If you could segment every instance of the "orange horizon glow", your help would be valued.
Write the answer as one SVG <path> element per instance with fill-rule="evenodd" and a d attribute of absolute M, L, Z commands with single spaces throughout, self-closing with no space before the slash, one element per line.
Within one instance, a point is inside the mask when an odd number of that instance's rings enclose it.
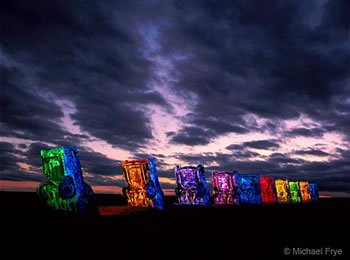
<path fill-rule="evenodd" d="M 36 189 L 40 182 L 34 181 L 20 181 L 4 180 L 0 180 L 0 191 L 3 192 L 36 192 Z M 93 189 L 94 192 L 98 194 L 122 194 L 121 189 L 121 187 L 117 186 L 91 185 Z M 172 189 L 162 189 L 165 195 L 167 196 L 171 196 L 175 194 L 174 190 Z"/>

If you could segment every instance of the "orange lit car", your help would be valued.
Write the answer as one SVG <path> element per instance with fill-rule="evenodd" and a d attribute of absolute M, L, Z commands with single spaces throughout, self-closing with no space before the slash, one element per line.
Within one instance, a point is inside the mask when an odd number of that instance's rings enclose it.
<path fill-rule="evenodd" d="M 126 181 L 128 185 L 127 187 L 123 187 L 122 191 L 123 195 L 127 197 L 128 203 L 129 205 L 134 206 L 152 207 L 154 208 L 163 209 L 163 198 L 164 196 L 160 186 L 154 157 L 148 159 L 140 160 L 136 160 L 122 161 L 121 166 L 123 169 L 124 176 Z"/>
<path fill-rule="evenodd" d="M 312 200 L 310 191 L 309 186 L 309 182 L 307 181 L 299 181 L 299 185 L 300 189 L 301 197 L 302 202 L 310 202 Z"/>

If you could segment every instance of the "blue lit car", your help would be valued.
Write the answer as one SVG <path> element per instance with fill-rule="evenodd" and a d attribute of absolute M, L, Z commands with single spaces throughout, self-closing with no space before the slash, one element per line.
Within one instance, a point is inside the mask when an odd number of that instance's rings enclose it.
<path fill-rule="evenodd" d="M 317 201 L 319 199 L 319 195 L 318 188 L 317 184 L 313 183 L 309 183 L 309 188 L 311 195 L 312 202 L 313 201 Z"/>
<path fill-rule="evenodd" d="M 239 198 L 239 203 L 242 204 L 261 204 L 261 193 L 260 188 L 259 175 L 251 174 L 237 174 L 236 176 L 236 180 L 238 188 Z"/>

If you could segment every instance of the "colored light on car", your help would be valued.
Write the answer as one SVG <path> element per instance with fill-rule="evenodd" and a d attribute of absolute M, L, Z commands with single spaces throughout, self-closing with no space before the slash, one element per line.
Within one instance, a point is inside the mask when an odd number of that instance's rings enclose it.
<path fill-rule="evenodd" d="M 238 190 L 233 172 L 224 171 L 220 171 L 218 172 L 213 172 L 212 175 L 213 192 L 214 204 L 239 204 Z"/>
<path fill-rule="evenodd" d="M 261 198 L 260 185 L 259 176 L 250 174 L 249 175 L 243 174 L 237 174 L 236 176 L 236 180 L 238 188 L 239 198 L 239 203 L 242 204 L 260 204 L 261 202 Z"/>
<path fill-rule="evenodd" d="M 123 170 L 124 176 L 128 186 L 127 187 L 123 187 L 122 191 L 123 195 L 127 197 L 128 205 L 132 206 L 149 207 L 160 209 L 164 209 L 163 200 L 164 195 L 160 185 L 157 170 L 155 158 L 151 158 L 142 160 L 130 160 L 122 161 L 120 164 Z"/>
<path fill-rule="evenodd" d="M 289 189 L 288 180 L 284 179 L 276 179 L 275 182 L 276 193 L 277 197 L 278 203 L 282 204 L 284 203 L 288 203 L 290 202 L 290 198 Z"/>
<path fill-rule="evenodd" d="M 311 194 L 311 198 L 313 201 L 317 201 L 319 199 L 319 195 L 318 188 L 317 184 L 313 183 L 309 183 L 309 189 Z"/>
<path fill-rule="evenodd" d="M 309 182 L 307 181 L 299 181 L 299 185 L 301 194 L 301 198 L 302 202 L 310 202 L 312 200 L 310 191 L 309 186 Z"/>
<path fill-rule="evenodd" d="M 43 170 L 43 174 L 47 177 L 48 182 L 41 184 L 37 187 L 37 194 L 46 202 L 47 206 L 53 209 L 58 210 L 80 213 L 85 211 L 88 206 L 92 204 L 95 199 L 93 192 L 90 186 L 84 183 L 79 159 L 77 150 L 75 147 L 65 146 L 64 147 L 54 148 L 47 150 L 41 150 L 41 154 Z"/>
<path fill-rule="evenodd" d="M 290 200 L 291 203 L 300 203 L 301 201 L 301 197 L 300 193 L 299 182 L 297 181 L 289 181 Z"/>
<path fill-rule="evenodd" d="M 178 198 L 178 203 L 181 205 L 195 205 L 210 206 L 210 197 L 209 192 L 206 181 L 204 168 L 201 164 L 196 167 L 190 166 L 183 167 L 177 166 L 174 168 L 174 172 L 176 180 L 177 186 L 175 189 L 175 192 Z"/>
<path fill-rule="evenodd" d="M 275 186 L 274 177 L 270 176 L 260 176 L 260 181 L 261 199 L 262 203 L 267 204 L 276 203 L 276 195 Z"/>

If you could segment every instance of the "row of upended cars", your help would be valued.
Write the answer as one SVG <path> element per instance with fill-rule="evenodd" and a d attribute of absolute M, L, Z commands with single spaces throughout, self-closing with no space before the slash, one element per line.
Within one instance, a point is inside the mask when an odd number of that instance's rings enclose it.
<path fill-rule="evenodd" d="M 252 204 L 296 203 L 317 201 L 319 197 L 317 185 L 306 181 L 291 181 L 271 176 L 260 176 L 256 174 L 241 174 L 235 171 L 213 171 L 211 178 L 213 191 L 211 200 L 203 165 L 194 166 L 175 167 L 174 172 L 176 183 L 175 192 L 179 205 L 197 205 L 208 206 L 212 203 L 217 204 L 239 205 Z M 94 195 L 90 186 L 84 183 L 77 151 L 75 147 L 66 146 L 41 151 L 41 155 L 44 175 L 48 178 L 47 182 L 38 186 L 37 192 L 50 208 L 74 212 L 84 212 L 94 200 Z M 129 160 L 120 162 L 127 185 L 122 188 L 122 193 L 126 198 L 130 206 L 152 207 L 159 209 L 164 209 L 164 195 L 159 182 L 155 157 L 141 160 Z"/>

